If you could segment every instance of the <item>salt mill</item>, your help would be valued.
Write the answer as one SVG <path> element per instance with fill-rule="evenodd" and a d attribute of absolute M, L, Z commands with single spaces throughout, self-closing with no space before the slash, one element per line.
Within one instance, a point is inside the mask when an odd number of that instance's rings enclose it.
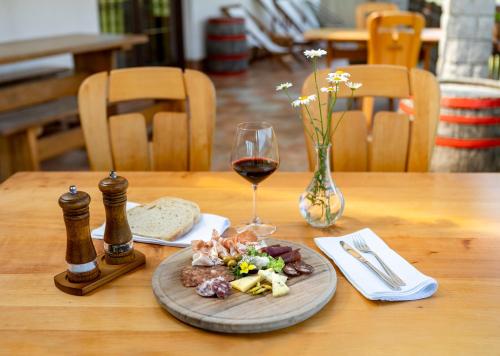
<path fill-rule="evenodd" d="M 133 246 L 132 234 L 127 220 L 126 209 L 128 181 L 123 177 L 116 175 L 116 172 L 111 171 L 108 177 L 100 181 L 99 188 L 103 195 L 103 200 L 106 212 L 106 224 L 104 238 L 105 259 L 106 263 L 113 265 L 118 265 L 128 263 L 134 260 L 135 256 Z"/>
<path fill-rule="evenodd" d="M 66 227 L 67 238 L 66 259 L 68 264 L 67 277 L 70 282 L 77 283 L 89 282 L 94 280 L 99 276 L 100 272 L 96 259 L 97 257 L 96 251 L 91 239 L 89 224 L 89 211 L 90 197 L 86 192 L 80 191 L 74 185 L 69 187 L 69 191 L 62 195 L 59 199 L 59 204 L 63 211 L 64 219 Z"/>

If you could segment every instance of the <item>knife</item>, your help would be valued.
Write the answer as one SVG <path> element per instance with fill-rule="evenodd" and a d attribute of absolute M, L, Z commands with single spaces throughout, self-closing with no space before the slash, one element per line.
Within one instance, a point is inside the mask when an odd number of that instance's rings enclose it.
<path fill-rule="evenodd" d="M 387 276 L 381 271 L 373 265 L 367 260 L 357 251 L 344 241 L 340 241 L 340 244 L 345 251 L 358 260 L 364 264 L 376 274 L 377 274 L 379 278 L 387 284 L 391 289 L 396 290 L 402 289 L 396 284 Z"/>

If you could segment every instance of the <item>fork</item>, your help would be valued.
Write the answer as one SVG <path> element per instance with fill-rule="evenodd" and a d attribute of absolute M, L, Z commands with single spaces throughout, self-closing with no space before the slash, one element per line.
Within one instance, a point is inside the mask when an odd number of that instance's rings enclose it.
<path fill-rule="evenodd" d="M 356 234 L 353 239 L 353 243 L 358 250 L 364 253 L 368 253 L 374 255 L 377 260 L 388 275 L 394 282 L 400 286 L 405 286 L 406 284 L 401 278 L 394 273 L 390 267 L 386 265 L 384 261 L 369 247 L 363 238 L 363 237 L 358 234 Z"/>

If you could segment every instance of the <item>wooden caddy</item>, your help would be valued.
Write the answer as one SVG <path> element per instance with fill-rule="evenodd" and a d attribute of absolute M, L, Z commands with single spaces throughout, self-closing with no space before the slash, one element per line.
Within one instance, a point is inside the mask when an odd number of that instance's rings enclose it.
<path fill-rule="evenodd" d="M 57 288 L 66 293 L 79 296 L 85 295 L 107 283 L 118 277 L 127 273 L 132 270 L 145 264 L 146 259 L 144 254 L 134 249 L 134 260 L 128 263 L 119 265 L 114 265 L 108 264 L 105 260 L 105 255 L 104 253 L 97 256 L 97 263 L 100 270 L 100 274 L 98 278 L 90 282 L 74 283 L 68 280 L 67 271 L 62 272 L 54 276 L 54 281 Z"/>
<path fill-rule="evenodd" d="M 66 293 L 80 296 L 85 295 L 116 278 L 144 264 L 146 259 L 144 254 L 134 249 L 132 233 L 127 221 L 126 208 L 128 182 L 125 178 L 118 176 L 113 170 L 108 177 L 100 181 L 99 188 L 103 194 L 103 201 L 106 211 L 106 226 L 104 236 L 105 253 L 97 255 L 90 235 L 89 222 L 89 211 L 90 197 L 86 192 L 78 191 L 76 186 L 70 186 L 69 191 L 59 198 L 59 204 L 63 211 L 67 234 L 66 260 L 69 269 L 54 276 L 54 282 L 57 288 Z"/>

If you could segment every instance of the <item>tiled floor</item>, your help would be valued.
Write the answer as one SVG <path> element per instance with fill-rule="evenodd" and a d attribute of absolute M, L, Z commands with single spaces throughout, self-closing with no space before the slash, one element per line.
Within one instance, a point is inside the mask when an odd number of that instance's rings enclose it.
<path fill-rule="evenodd" d="M 211 76 L 216 88 L 217 104 L 216 128 L 214 140 L 212 170 L 230 170 L 229 158 L 235 130 L 237 123 L 247 121 L 266 121 L 274 125 L 279 144 L 281 164 L 280 170 L 287 171 L 302 171 L 307 169 L 307 161 L 302 124 L 297 115 L 297 111 L 291 107 L 286 97 L 281 93 L 275 92 L 275 85 L 285 81 L 292 81 L 295 85 L 290 91 L 294 96 L 298 95 L 302 84 L 311 69 L 307 64 L 292 63 L 293 72 L 289 72 L 278 64 L 267 60 L 261 60 L 252 64 L 250 69 L 246 74 L 234 76 Z M 85 150 L 78 150 L 45 162 L 41 165 L 44 170 L 88 170 L 88 165 Z"/>

